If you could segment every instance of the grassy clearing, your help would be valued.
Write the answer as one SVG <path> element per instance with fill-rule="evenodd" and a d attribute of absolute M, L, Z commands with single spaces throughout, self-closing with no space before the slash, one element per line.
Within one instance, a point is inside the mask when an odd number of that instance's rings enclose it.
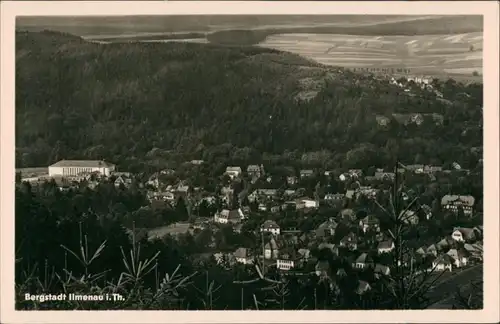
<path fill-rule="evenodd" d="M 159 238 L 163 237 L 167 235 L 176 235 L 186 233 L 189 231 L 190 224 L 188 223 L 174 223 L 174 224 L 167 226 L 156 228 L 149 231 L 148 234 L 149 239 Z"/>

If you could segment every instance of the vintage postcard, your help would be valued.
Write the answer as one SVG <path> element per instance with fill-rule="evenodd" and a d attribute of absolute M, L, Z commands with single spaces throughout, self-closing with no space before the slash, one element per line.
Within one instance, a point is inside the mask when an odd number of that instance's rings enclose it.
<path fill-rule="evenodd" d="M 198 323 L 495 322 L 499 321 L 498 197 L 499 193 L 498 2 L 191 2 L 103 2 L 2 1 L 1 20 L 1 321 L 7 323 L 157 323 Z"/>

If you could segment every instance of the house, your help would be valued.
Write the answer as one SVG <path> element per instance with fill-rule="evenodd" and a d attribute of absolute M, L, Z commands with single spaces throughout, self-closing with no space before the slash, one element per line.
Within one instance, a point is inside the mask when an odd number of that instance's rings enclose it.
<path fill-rule="evenodd" d="M 452 231 L 451 238 L 454 240 L 458 242 L 463 242 L 465 241 L 470 242 L 475 240 L 478 235 L 477 231 L 474 231 L 474 229 L 468 228 L 454 228 L 453 233 Z"/>
<path fill-rule="evenodd" d="M 226 169 L 225 174 L 226 174 L 232 179 L 239 177 L 242 173 L 241 167 L 229 166 Z"/>
<path fill-rule="evenodd" d="M 447 249 L 453 244 L 453 240 L 449 237 L 445 237 L 437 243 L 436 244 L 436 248 L 439 250 L 437 251 L 442 251 Z"/>
<path fill-rule="evenodd" d="M 335 194 L 329 193 L 325 195 L 324 199 L 325 201 L 334 202 L 344 202 L 345 198 L 345 194 L 341 194 L 339 193 Z"/>
<path fill-rule="evenodd" d="M 473 211 L 473 206 L 475 202 L 475 198 L 469 195 L 465 196 L 455 195 L 445 195 L 441 200 L 441 204 L 443 208 L 452 212 L 457 213 L 461 208 L 465 215 L 471 215 Z"/>
<path fill-rule="evenodd" d="M 286 197 L 292 197 L 296 194 L 296 190 L 290 189 L 286 189 L 283 194 Z"/>
<path fill-rule="evenodd" d="M 261 211 L 267 211 L 267 205 L 263 203 L 260 203 L 258 206 L 258 210 Z"/>
<path fill-rule="evenodd" d="M 419 174 L 417 173 L 423 173 L 424 169 L 424 165 L 422 164 L 414 164 L 412 165 L 408 165 L 406 166 L 406 170 Z"/>
<path fill-rule="evenodd" d="M 357 246 L 358 240 L 357 236 L 352 232 L 350 232 L 350 233 L 343 237 L 340 241 L 339 245 L 342 247 L 348 248 L 350 250 L 357 250 Z"/>
<path fill-rule="evenodd" d="M 407 210 L 405 211 L 401 211 L 400 215 L 399 216 L 401 221 L 402 221 L 407 224 L 411 225 L 415 225 L 419 223 L 419 218 L 416 212 L 412 210 Z"/>
<path fill-rule="evenodd" d="M 295 185 L 298 181 L 297 177 L 295 176 L 287 176 L 286 181 L 287 179 L 287 184 L 290 185 Z"/>
<path fill-rule="evenodd" d="M 455 262 L 452 257 L 446 254 L 440 254 L 436 259 L 432 261 L 432 266 L 431 270 L 433 269 L 437 271 L 444 271 L 449 270 L 451 273 L 452 269 L 452 266 Z"/>
<path fill-rule="evenodd" d="M 346 193 L 346 198 L 351 199 L 353 199 L 355 196 L 355 191 L 353 190 L 347 190 Z"/>
<path fill-rule="evenodd" d="M 308 169 L 306 170 L 300 170 L 300 178 L 302 179 L 312 177 L 314 175 L 314 171 L 312 170 L 308 170 Z"/>
<path fill-rule="evenodd" d="M 380 126 L 386 126 L 390 123 L 390 119 L 388 117 L 380 115 L 377 115 L 376 118 L 377 124 Z"/>
<path fill-rule="evenodd" d="M 115 187 L 119 187 L 122 185 L 126 188 L 130 187 L 130 186 L 132 183 L 132 178 L 129 176 L 123 175 L 121 175 L 117 177 L 114 182 Z"/>
<path fill-rule="evenodd" d="M 426 250 L 426 254 L 430 255 L 437 256 L 437 249 L 436 245 L 433 244 L 429 246 Z"/>
<path fill-rule="evenodd" d="M 310 258 L 311 257 L 311 253 L 309 249 L 302 248 L 298 250 L 298 254 L 301 259 L 303 262 L 307 262 Z"/>
<path fill-rule="evenodd" d="M 334 173 L 334 171 L 329 170 L 325 170 L 327 171 L 324 171 L 324 176 L 329 177 L 333 175 Z"/>
<path fill-rule="evenodd" d="M 368 282 L 360 280 L 359 279 L 358 288 L 357 286 L 356 292 L 358 295 L 362 295 L 371 290 L 371 287 Z"/>
<path fill-rule="evenodd" d="M 433 173 L 440 172 L 442 171 L 442 167 L 440 166 L 425 165 L 423 169 L 423 172 L 426 173 Z"/>
<path fill-rule="evenodd" d="M 192 160 L 189 162 L 193 165 L 202 165 L 204 162 L 204 160 Z"/>
<path fill-rule="evenodd" d="M 154 188 L 158 189 L 160 186 L 159 173 L 155 173 L 149 177 L 146 183 L 146 185 L 148 185 Z"/>
<path fill-rule="evenodd" d="M 281 206 L 275 205 L 277 206 L 272 206 L 270 210 L 271 210 L 272 213 L 279 213 L 281 209 Z"/>
<path fill-rule="evenodd" d="M 172 190 L 177 197 L 185 197 L 189 195 L 190 193 L 190 186 L 186 185 L 182 182 L 181 182 Z"/>
<path fill-rule="evenodd" d="M 370 230 L 370 231 L 374 231 L 379 232 L 380 230 L 380 222 L 378 218 L 373 215 L 369 215 L 359 221 L 359 225 L 363 232 L 365 233 Z"/>
<path fill-rule="evenodd" d="M 282 249 L 279 254 L 279 257 L 277 258 L 276 265 L 279 270 L 284 270 L 286 271 L 300 265 L 301 261 L 295 249 L 289 247 L 289 248 Z"/>
<path fill-rule="evenodd" d="M 264 169 L 263 165 L 249 165 L 247 168 L 247 173 L 250 178 L 259 178 L 264 175 Z"/>
<path fill-rule="evenodd" d="M 378 171 L 374 173 L 374 178 L 379 181 L 393 181 L 395 178 L 395 173 L 390 172 Z"/>
<path fill-rule="evenodd" d="M 316 237 L 320 238 L 321 237 L 328 237 L 333 236 L 338 225 L 333 218 L 330 218 L 330 219 L 326 221 L 319 225 L 315 232 L 316 236 Z"/>
<path fill-rule="evenodd" d="M 275 239 L 274 238 L 270 238 L 272 239 L 267 243 L 265 244 L 264 249 L 264 255 L 265 259 L 277 259 L 279 255 L 279 247 Z"/>
<path fill-rule="evenodd" d="M 240 246 L 233 254 L 233 255 L 235 258 L 236 262 L 244 264 L 249 264 L 253 263 L 253 258 L 251 255 L 249 250 L 245 248 L 241 247 Z"/>
<path fill-rule="evenodd" d="M 274 221 L 270 220 L 266 220 L 262 225 L 260 230 L 263 232 L 271 233 L 275 235 L 280 235 L 280 228 L 278 224 Z"/>
<path fill-rule="evenodd" d="M 320 277 L 327 277 L 329 276 L 330 266 L 329 262 L 326 260 L 319 260 L 315 266 L 315 274 Z"/>
<path fill-rule="evenodd" d="M 282 210 L 288 210 L 297 209 L 297 205 L 296 201 L 286 201 L 281 205 Z"/>
<path fill-rule="evenodd" d="M 363 269 L 366 267 L 370 266 L 372 263 L 373 262 L 371 258 L 368 254 L 364 252 L 356 259 L 352 266 L 354 268 L 359 269 Z"/>
<path fill-rule="evenodd" d="M 453 258 L 455 267 L 459 268 L 460 267 L 466 266 L 468 264 L 469 254 L 465 249 L 450 249 L 446 254 Z"/>
<path fill-rule="evenodd" d="M 101 160 L 62 160 L 58 162 L 49 166 L 48 171 L 50 177 L 59 176 L 67 177 L 68 176 L 77 176 L 85 172 L 89 173 L 96 172 L 104 176 L 110 176 L 112 172 L 114 172 L 116 168 L 114 164 Z"/>
<path fill-rule="evenodd" d="M 297 209 L 312 208 L 318 208 L 319 206 L 319 202 L 316 200 L 315 200 L 308 198 L 298 198 L 300 199 L 296 199 L 296 207 Z"/>
<path fill-rule="evenodd" d="M 256 189 L 247 197 L 250 202 L 266 200 L 271 200 L 277 196 L 278 192 L 276 189 Z"/>
<path fill-rule="evenodd" d="M 238 223 L 242 221 L 245 217 L 241 209 L 233 210 L 224 209 L 222 211 L 215 213 L 214 218 L 214 222 L 219 224 Z"/>
<path fill-rule="evenodd" d="M 389 253 L 395 248 L 394 242 L 391 240 L 387 240 L 379 243 L 377 247 L 378 254 Z"/>
<path fill-rule="evenodd" d="M 363 171 L 360 169 L 349 169 L 348 172 L 351 178 L 357 179 L 361 179 L 363 176 Z"/>
<path fill-rule="evenodd" d="M 376 277 L 387 276 L 391 275 L 390 274 L 390 268 L 387 266 L 380 264 L 376 264 L 374 270 L 374 274 L 375 272 Z"/>
<path fill-rule="evenodd" d="M 416 252 L 417 255 L 424 256 L 426 253 L 423 247 L 421 247 L 417 249 Z"/>

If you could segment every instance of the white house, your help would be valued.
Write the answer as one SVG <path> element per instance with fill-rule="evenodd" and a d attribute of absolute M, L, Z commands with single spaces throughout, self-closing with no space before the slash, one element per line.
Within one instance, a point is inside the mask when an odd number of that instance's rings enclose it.
<path fill-rule="evenodd" d="M 261 232 L 265 232 L 270 233 L 277 235 L 281 234 L 280 233 L 280 228 L 278 224 L 274 221 L 270 220 L 266 220 L 262 225 L 261 228 Z"/>
<path fill-rule="evenodd" d="M 105 161 L 89 160 L 62 160 L 48 167 L 49 176 L 77 176 L 84 173 L 93 173 L 95 172 L 105 176 L 110 176 L 115 170 L 115 165 L 111 163 Z"/>
<path fill-rule="evenodd" d="M 432 266 L 431 270 L 433 269 L 437 271 L 444 271 L 449 270 L 451 273 L 452 269 L 452 265 L 454 261 L 449 255 L 445 254 L 444 254 L 442 255 L 441 255 L 432 262 Z"/>
<path fill-rule="evenodd" d="M 242 173 L 242 171 L 241 167 L 228 166 L 225 173 L 232 179 L 239 177 Z"/>
<path fill-rule="evenodd" d="M 297 266 L 301 263 L 301 258 L 300 256 L 294 248 L 290 247 L 281 251 L 279 255 L 279 259 L 278 257 L 276 265 L 278 269 L 287 271 Z"/>
<path fill-rule="evenodd" d="M 468 256 L 466 252 L 464 250 L 460 249 L 450 249 L 446 254 L 453 258 L 454 262 L 454 263 L 457 268 L 465 266 L 468 264 Z"/>
<path fill-rule="evenodd" d="M 279 258 L 281 259 L 277 259 L 277 261 L 276 265 L 278 269 L 283 270 L 289 270 L 295 267 L 295 260 L 291 259 L 285 259 Z"/>
<path fill-rule="evenodd" d="M 470 196 L 448 195 L 444 195 L 441 200 L 441 204 L 443 207 L 445 209 L 455 213 L 461 208 L 465 215 L 471 215 L 473 211 L 473 208 L 475 201 L 474 197 Z"/>
<path fill-rule="evenodd" d="M 233 254 L 233 255 L 235 258 L 236 262 L 244 264 L 249 264 L 253 262 L 253 258 L 250 255 L 249 251 L 245 248 L 241 247 L 242 248 L 238 248 Z"/>
<path fill-rule="evenodd" d="M 244 215 L 241 209 L 235 210 L 229 210 L 225 209 L 220 212 L 215 213 L 214 218 L 214 222 L 217 223 L 223 224 L 232 223 L 237 223 L 244 219 Z"/>
<path fill-rule="evenodd" d="M 353 265 L 353 268 L 360 269 L 364 269 L 370 262 L 369 257 L 367 253 L 362 253 L 355 261 Z"/>
<path fill-rule="evenodd" d="M 395 247 L 394 243 L 392 240 L 388 240 L 379 243 L 377 249 L 379 254 L 388 253 L 392 251 Z"/>
<path fill-rule="evenodd" d="M 452 239 L 458 242 L 471 241 L 475 239 L 475 233 L 474 229 L 468 228 L 454 228 L 454 229 L 451 236 Z"/>
<path fill-rule="evenodd" d="M 297 209 L 310 208 L 318 208 L 319 206 L 319 201 L 308 198 L 302 198 L 296 200 L 296 207 Z"/>
<path fill-rule="evenodd" d="M 374 270 L 374 274 L 375 272 L 376 276 L 389 276 L 390 274 L 390 268 L 387 266 L 380 264 L 376 264 Z"/>

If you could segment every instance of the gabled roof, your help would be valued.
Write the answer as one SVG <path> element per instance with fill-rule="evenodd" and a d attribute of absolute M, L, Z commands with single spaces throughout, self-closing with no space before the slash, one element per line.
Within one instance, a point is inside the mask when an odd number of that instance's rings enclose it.
<path fill-rule="evenodd" d="M 248 257 L 248 250 L 246 248 L 240 247 L 233 253 L 234 256 L 238 258 L 244 258 Z"/>
<path fill-rule="evenodd" d="M 336 229 L 338 225 L 336 221 L 332 219 L 329 219 L 318 226 L 317 230 L 326 229 L 330 229 L 334 230 Z"/>
<path fill-rule="evenodd" d="M 97 168 L 114 167 L 115 165 L 111 163 L 101 160 L 62 160 L 53 164 L 49 166 L 51 167 L 70 167 L 91 168 Z"/>
<path fill-rule="evenodd" d="M 280 228 L 278 224 L 275 221 L 271 220 L 267 220 L 262 224 L 261 228 L 268 229 L 278 229 Z"/>
<path fill-rule="evenodd" d="M 315 267 L 315 270 L 318 271 L 328 271 L 330 269 L 330 265 L 328 261 L 324 260 L 319 260 L 321 261 L 318 261 Z"/>
<path fill-rule="evenodd" d="M 357 242 L 357 237 L 355 233 L 351 232 L 345 236 L 341 239 L 341 242 Z"/>
<path fill-rule="evenodd" d="M 228 219 L 241 219 L 241 216 L 238 210 L 231 210 L 224 209 L 219 213 L 219 217 L 221 218 Z"/>
<path fill-rule="evenodd" d="M 226 172 L 237 172 L 241 173 L 242 172 L 241 167 L 228 166 L 226 169 Z"/>
<path fill-rule="evenodd" d="M 367 253 L 362 253 L 356 260 L 355 262 L 358 263 L 364 263 L 369 262 L 371 261 Z"/>
<path fill-rule="evenodd" d="M 447 254 L 440 254 L 434 261 L 434 263 L 439 264 L 443 264 L 447 265 L 449 264 L 453 264 L 454 262 L 453 258 Z"/>
<path fill-rule="evenodd" d="M 387 272 L 387 273 L 390 272 L 390 268 L 384 265 L 380 264 L 376 264 L 374 270 L 375 273 L 383 273 L 383 274 Z"/>
<path fill-rule="evenodd" d="M 383 241 L 379 243 L 377 248 L 380 249 L 388 249 L 392 248 L 393 244 L 393 241 L 391 240 L 385 240 L 387 241 Z"/>
<path fill-rule="evenodd" d="M 356 291 L 358 294 L 362 294 L 371 288 L 368 282 L 360 280 L 359 279 L 359 283 Z"/>
<path fill-rule="evenodd" d="M 380 224 L 380 222 L 378 218 L 374 215 L 367 215 L 366 217 L 362 219 L 363 224 L 372 225 L 376 225 Z"/>
<path fill-rule="evenodd" d="M 255 172 L 260 171 L 260 167 L 257 165 L 249 165 L 247 168 L 247 172 Z"/>
<path fill-rule="evenodd" d="M 470 228 L 465 228 L 461 227 L 463 228 L 454 228 L 453 232 L 458 231 L 462 234 L 464 238 L 470 238 L 474 233 L 474 229 Z"/>

